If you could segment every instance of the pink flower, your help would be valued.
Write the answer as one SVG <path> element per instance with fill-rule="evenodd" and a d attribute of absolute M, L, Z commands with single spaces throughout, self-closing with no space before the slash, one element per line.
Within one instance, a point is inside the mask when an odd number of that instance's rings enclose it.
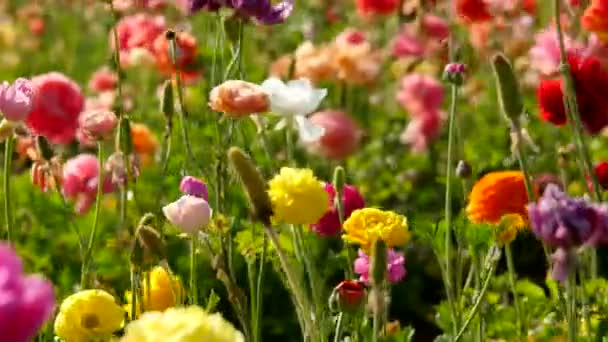
<path fill-rule="evenodd" d="M 393 43 L 393 55 L 400 57 L 419 57 L 431 55 L 438 51 L 442 47 L 445 40 L 449 35 L 449 26 L 443 18 L 433 15 L 425 15 L 418 26 L 414 24 L 405 24 Z"/>
<path fill-rule="evenodd" d="M 404 77 L 400 83 L 400 88 L 396 96 L 397 100 L 411 116 L 416 116 L 430 112 L 437 112 L 441 106 L 444 96 L 444 90 L 442 84 L 437 80 L 429 76 L 421 74 L 411 74 Z"/>
<path fill-rule="evenodd" d="M 590 34 L 589 37 L 586 49 L 584 54 L 586 55 L 593 56 L 599 59 L 604 69 L 608 69 L 608 42 L 602 42 L 596 34 Z"/>
<path fill-rule="evenodd" d="M 191 176 L 187 176 L 181 179 L 179 188 L 181 192 L 185 193 L 185 194 L 202 198 L 208 201 L 208 190 L 206 184 L 199 179 Z"/>
<path fill-rule="evenodd" d="M 337 206 L 335 203 L 336 192 L 332 184 L 326 182 L 325 189 L 329 196 L 330 210 L 315 224 L 311 225 L 311 229 L 320 236 L 331 237 L 338 235 L 341 230 L 341 226 Z M 365 204 L 364 199 L 355 187 L 351 185 L 345 185 L 342 194 L 344 221 L 348 218 L 354 210 L 364 208 Z"/>
<path fill-rule="evenodd" d="M 79 117 L 79 129 L 84 138 L 88 140 L 100 140 L 109 136 L 117 125 L 118 121 L 117 117 L 113 112 L 104 110 L 92 110 L 90 111 L 86 111 Z"/>
<path fill-rule="evenodd" d="M 5 81 L 0 86 L 0 112 L 8 121 L 22 121 L 31 113 L 33 100 L 34 102 L 35 92 L 29 80 L 22 78 L 18 78 L 12 85 Z"/>
<path fill-rule="evenodd" d="M 560 56 L 559 45 L 555 28 L 549 28 L 535 35 L 535 44 L 529 51 L 530 64 L 531 68 L 537 71 L 544 76 L 550 76 L 555 75 L 558 71 L 560 60 Z M 582 49 L 582 45 L 568 36 L 565 36 L 565 45 L 568 50 L 573 50 Z"/>
<path fill-rule="evenodd" d="M 130 52 L 134 49 L 138 48 L 142 48 L 152 53 L 154 42 L 159 35 L 163 34 L 166 29 L 165 19 L 161 16 L 150 16 L 143 13 L 124 17 L 119 21 L 116 27 L 118 34 L 120 57 L 121 65 L 128 66 Z M 110 38 L 111 45 L 114 46 L 114 37 L 112 32 Z"/>
<path fill-rule="evenodd" d="M 65 197 L 76 201 L 75 207 L 75 211 L 80 214 L 84 214 L 91 206 L 95 202 L 99 178 L 99 163 L 96 157 L 90 154 L 81 154 L 68 160 L 65 164 L 63 170 L 63 175 L 62 192 Z M 104 177 L 102 189 L 102 193 L 108 193 L 112 191 L 114 187 L 111 181 L 110 177 Z"/>
<path fill-rule="evenodd" d="M 439 136 L 443 120 L 443 116 L 442 112 L 433 111 L 429 112 L 425 112 L 412 119 L 403 133 L 401 134 L 400 139 L 403 144 L 409 145 L 414 153 L 420 153 L 426 151 L 431 142 Z"/>
<path fill-rule="evenodd" d="M 36 93 L 32 111 L 25 121 L 27 125 L 34 135 L 41 135 L 47 138 L 51 143 L 62 144 L 67 144 L 74 140 L 78 126 L 78 118 L 84 106 L 84 99 L 79 86 L 73 81 L 61 73 L 54 72 L 33 77 L 31 81 Z"/>
<path fill-rule="evenodd" d="M 314 114 L 309 118 L 312 123 L 320 127 L 324 127 L 324 135 L 318 140 L 309 144 L 308 147 L 311 152 L 322 156 L 329 159 L 341 160 L 353 153 L 358 149 L 361 137 L 361 131 L 356 122 L 345 113 L 341 111 L 333 110 L 326 110 Z"/>
<path fill-rule="evenodd" d="M 118 82 L 118 75 L 107 67 L 103 67 L 94 72 L 88 84 L 89 89 L 95 92 L 101 92 L 110 90 L 114 90 Z"/>
<path fill-rule="evenodd" d="M 397 283 L 404 279 L 406 275 L 405 262 L 404 254 L 391 248 L 387 252 L 387 279 L 392 283 Z M 360 249 L 358 252 L 358 257 L 354 262 L 354 272 L 360 275 L 359 280 L 368 285 L 370 281 L 369 276 L 369 258 L 367 254 Z"/>
<path fill-rule="evenodd" d="M 212 211 L 208 203 L 205 199 L 199 197 L 188 195 L 184 195 L 176 201 L 169 204 L 163 207 L 162 210 L 167 220 L 177 227 L 183 232 L 189 234 L 194 234 L 207 225 L 208 225 L 212 215 Z"/>
<path fill-rule="evenodd" d="M 11 246 L 0 242 L 0 329 L 3 341 L 18 342 L 26 342 L 31 340 L 37 332 L 50 317 L 55 307 L 55 302 L 53 286 L 50 282 L 36 275 L 24 275 L 21 261 Z"/>

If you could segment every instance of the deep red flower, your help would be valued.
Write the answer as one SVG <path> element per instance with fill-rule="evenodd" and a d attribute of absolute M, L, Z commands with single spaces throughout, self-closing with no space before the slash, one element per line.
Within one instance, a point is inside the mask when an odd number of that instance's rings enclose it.
<path fill-rule="evenodd" d="M 589 133 L 594 134 L 602 130 L 608 123 L 608 98 L 605 94 L 605 89 L 608 89 L 608 72 L 602 68 L 600 60 L 593 56 L 582 57 L 576 54 L 570 54 L 568 60 L 574 81 L 578 106 L 582 122 L 585 128 Z M 556 125 L 563 125 L 566 121 L 566 114 L 563 102 L 563 82 L 560 80 L 543 80 L 539 86 L 537 93 L 541 114 L 541 118 Z"/>
<path fill-rule="evenodd" d="M 359 282 L 346 280 L 336 286 L 334 290 L 337 295 L 337 299 L 341 310 L 346 311 L 355 311 L 362 305 L 365 293 L 365 289 Z"/>
<path fill-rule="evenodd" d="M 459 16 L 468 22 L 482 22 L 491 20 L 492 18 L 487 5 L 483 0 L 457 0 L 456 5 L 456 11 Z"/>
<path fill-rule="evenodd" d="M 597 164 L 596 163 L 595 170 L 595 174 L 600 185 L 604 190 L 608 189 L 608 162 L 604 161 Z"/>
<path fill-rule="evenodd" d="M 522 8 L 527 12 L 530 14 L 535 14 L 537 9 L 536 0 L 523 0 L 522 4 Z"/>
<path fill-rule="evenodd" d="M 387 15 L 393 13 L 397 8 L 399 4 L 399 0 L 356 0 L 356 4 L 359 14 L 364 16 L 375 15 Z"/>

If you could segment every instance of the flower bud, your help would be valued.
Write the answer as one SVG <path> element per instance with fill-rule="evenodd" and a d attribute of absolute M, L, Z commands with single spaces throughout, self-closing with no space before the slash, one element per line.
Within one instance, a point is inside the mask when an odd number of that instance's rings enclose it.
<path fill-rule="evenodd" d="M 262 176 L 248 155 L 247 155 L 240 149 L 236 147 L 231 147 L 228 152 L 228 158 L 233 167 L 240 177 L 243 186 L 248 197 L 253 215 L 261 222 L 266 225 L 270 225 L 270 219 L 273 214 L 273 212 L 269 196 L 267 192 L 267 186 Z"/>
<path fill-rule="evenodd" d="M 459 63 L 450 63 L 445 66 L 443 73 L 443 79 L 449 83 L 459 86 L 463 84 L 466 70 L 466 65 Z"/>
<path fill-rule="evenodd" d="M 166 254 L 165 251 L 165 244 L 159 232 L 150 226 L 144 225 L 137 228 L 137 238 L 139 243 L 141 244 L 145 251 L 149 252 L 151 254 L 164 259 Z"/>
<path fill-rule="evenodd" d="M 496 81 L 498 93 L 498 99 L 501 110 L 505 117 L 511 121 L 517 121 L 524 110 L 518 82 L 514 73 L 511 65 L 505 56 L 501 54 L 496 54 L 492 59 L 492 64 Z"/>
<path fill-rule="evenodd" d="M 118 121 L 117 117 L 113 112 L 105 110 L 90 110 L 83 112 L 79 118 L 79 123 L 81 131 L 85 138 L 93 140 L 101 140 L 110 135 L 117 125 Z"/>
<path fill-rule="evenodd" d="M 162 87 L 161 107 L 161 111 L 165 117 L 166 121 L 171 121 L 174 114 L 174 109 L 175 109 L 174 105 L 173 90 L 172 84 L 170 80 L 166 80 Z"/>
<path fill-rule="evenodd" d="M 330 301 L 330 307 L 333 303 L 337 304 L 337 309 L 341 312 L 354 312 L 360 309 L 364 301 L 365 293 L 365 289 L 359 282 L 347 280 L 343 281 L 334 288 Z"/>
<path fill-rule="evenodd" d="M 470 164 L 464 160 L 460 160 L 457 165 L 456 170 L 456 175 L 461 178 L 465 179 L 470 177 L 472 173 L 472 169 Z"/>
<path fill-rule="evenodd" d="M 51 146 L 48 141 L 45 137 L 39 135 L 35 137 L 35 141 L 36 151 L 40 158 L 46 160 L 50 160 L 54 157 L 54 152 Z"/>
<path fill-rule="evenodd" d="M 376 239 L 373 244 L 372 249 L 371 267 L 370 271 L 371 277 L 371 283 L 373 287 L 377 287 L 381 285 L 384 281 L 386 277 L 387 253 L 387 247 L 385 242 L 381 239 Z"/>
<path fill-rule="evenodd" d="M 128 118 L 122 117 L 119 121 L 119 133 L 116 138 L 115 145 L 117 151 L 121 151 L 129 156 L 132 152 L 133 148 L 131 128 L 130 121 Z"/>
<path fill-rule="evenodd" d="M 344 188 L 345 182 L 345 171 L 343 167 L 339 166 L 335 168 L 333 176 L 333 187 L 337 194 L 341 194 Z"/>

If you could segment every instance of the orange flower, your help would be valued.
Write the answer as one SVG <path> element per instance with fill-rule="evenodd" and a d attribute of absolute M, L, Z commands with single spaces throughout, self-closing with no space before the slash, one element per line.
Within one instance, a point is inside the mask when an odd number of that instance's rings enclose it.
<path fill-rule="evenodd" d="M 596 33 L 600 39 L 604 41 L 608 41 L 608 0 L 592 0 L 590 6 L 585 10 L 584 14 L 581 19 L 582 26 L 587 30 Z"/>
<path fill-rule="evenodd" d="M 156 138 L 150 130 L 145 124 L 137 123 L 131 123 L 131 134 L 132 138 L 133 148 L 140 158 L 142 165 L 146 165 L 150 163 L 158 147 L 158 143 Z"/>
<path fill-rule="evenodd" d="M 528 201 L 524 180 L 524 175 L 519 171 L 500 171 L 489 173 L 482 177 L 474 186 L 470 194 L 469 203 L 466 210 L 469 219 L 476 223 L 496 223 L 500 222 L 502 216 L 508 214 L 518 214 L 525 218 L 527 217 L 526 205 Z"/>
<path fill-rule="evenodd" d="M 192 70 L 194 67 L 197 50 L 197 42 L 195 37 L 186 32 L 178 32 L 176 35 L 176 44 L 177 66 L 184 81 L 194 80 L 198 74 L 196 70 Z M 170 75 L 174 73 L 175 69 L 170 52 L 170 43 L 165 34 L 160 34 L 155 40 L 152 47 L 158 69 L 162 73 L 166 75 Z"/>

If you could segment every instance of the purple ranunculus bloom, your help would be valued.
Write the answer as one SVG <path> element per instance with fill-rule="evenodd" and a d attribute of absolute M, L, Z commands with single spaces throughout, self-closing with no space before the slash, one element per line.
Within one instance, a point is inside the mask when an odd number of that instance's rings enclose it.
<path fill-rule="evenodd" d="M 566 248 L 576 247 L 584 245 L 594 245 L 604 239 L 608 221 L 608 212 L 605 207 L 590 202 L 582 198 L 573 198 L 568 196 L 560 190 L 558 186 L 550 183 L 537 203 L 528 204 L 528 212 L 532 229 L 535 235 L 550 246 Z"/>
<path fill-rule="evenodd" d="M 387 277 L 390 283 L 395 283 L 400 282 L 406 276 L 405 261 L 404 254 L 391 248 L 387 252 Z M 369 262 L 369 258 L 367 254 L 360 249 L 358 252 L 358 257 L 354 262 L 354 272 L 360 275 L 359 280 L 367 285 L 370 283 L 369 272 L 370 267 Z"/>
<path fill-rule="evenodd" d="M 231 0 L 231 5 L 239 14 L 254 18 L 259 22 L 266 25 L 271 25 L 284 22 L 291 14 L 294 8 L 294 0 L 284 0 L 279 3 L 273 5 L 270 0 Z"/>
<path fill-rule="evenodd" d="M 26 342 L 31 340 L 42 326 L 50 317 L 55 306 L 55 302 L 53 286 L 50 282 L 36 275 L 23 275 L 22 262 L 9 245 L 0 242 L 0 329 L 2 341 L 19 342 Z"/>
<path fill-rule="evenodd" d="M 186 176 L 181 180 L 179 188 L 181 192 L 185 194 L 202 198 L 208 201 L 208 191 L 207 187 L 204 182 L 203 182 L 197 178 L 190 176 Z"/>

